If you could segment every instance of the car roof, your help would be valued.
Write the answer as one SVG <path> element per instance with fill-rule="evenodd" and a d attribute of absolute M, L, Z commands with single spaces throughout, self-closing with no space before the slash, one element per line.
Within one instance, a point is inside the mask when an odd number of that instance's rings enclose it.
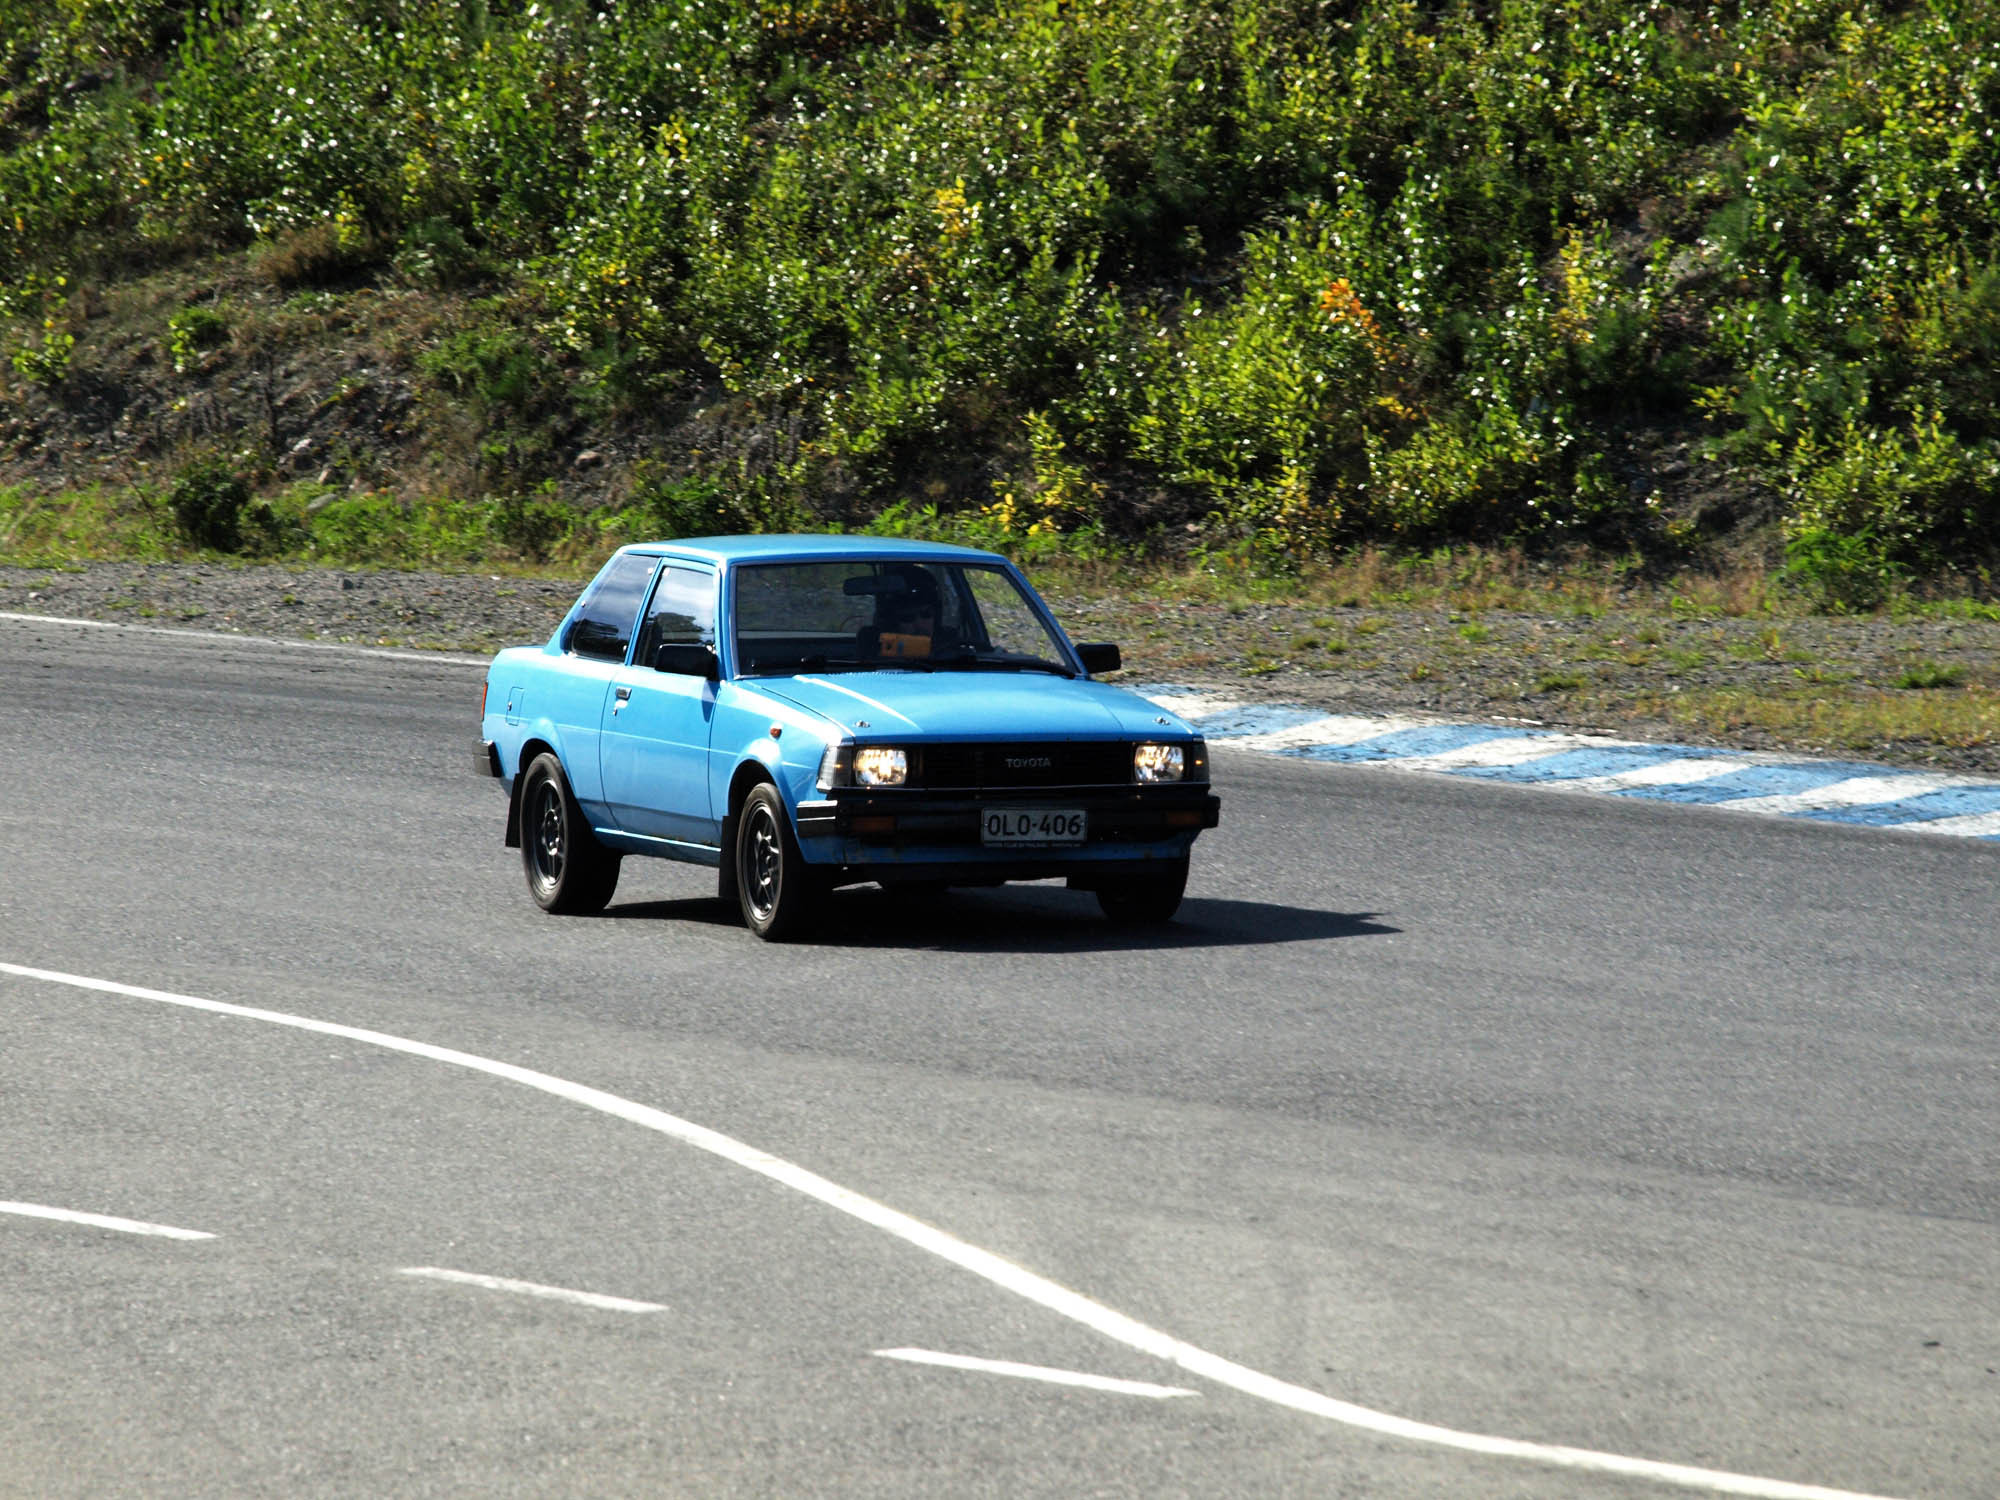
<path fill-rule="evenodd" d="M 1005 561 L 998 554 L 966 547 L 906 539 L 832 534 L 766 534 L 674 539 L 636 544 L 626 550 L 698 558 L 720 564 L 895 559 L 993 563 Z"/>

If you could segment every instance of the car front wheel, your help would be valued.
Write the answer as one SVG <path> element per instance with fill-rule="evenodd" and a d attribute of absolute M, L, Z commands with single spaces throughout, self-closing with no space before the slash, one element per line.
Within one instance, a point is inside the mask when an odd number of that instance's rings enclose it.
<path fill-rule="evenodd" d="M 521 844 L 526 881 L 532 898 L 545 910 L 558 915 L 600 911 L 611 899 L 619 876 L 620 856 L 597 841 L 570 791 L 559 761 L 552 752 L 537 756 L 523 774 L 521 798 Z"/>
<path fill-rule="evenodd" d="M 751 788 L 736 818 L 733 856 L 737 894 L 746 925 L 760 938 L 777 941 L 794 935 L 810 920 L 819 888 L 813 870 L 802 860 L 777 788 L 767 782 Z"/>
<path fill-rule="evenodd" d="M 1182 901 L 1188 874 L 1188 861 L 1182 857 L 1155 874 L 1130 877 L 1100 887 L 1095 893 L 1104 915 L 1113 922 L 1127 925 L 1164 924 L 1174 917 Z"/>

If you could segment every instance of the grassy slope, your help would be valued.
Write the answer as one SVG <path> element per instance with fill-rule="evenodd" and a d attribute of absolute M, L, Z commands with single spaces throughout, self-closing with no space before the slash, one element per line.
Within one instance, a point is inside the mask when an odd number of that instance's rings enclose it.
<path fill-rule="evenodd" d="M 1868 606 L 1905 578 L 1990 566 L 2000 497 L 2000 235 L 2000 20 L 1985 4 L 1684 6 L 1589 0 L 1427 5 L 1136 0 L 935 6 L 875 0 L 513 6 L 310 0 L 209 11 L 142 0 L 0 1 L 0 293 L 10 369 L 0 411 L 0 473 L 39 493 L 140 481 L 138 497 L 86 503 L 159 549 L 192 539 L 268 553 L 442 561 L 586 554 L 628 533 L 838 521 L 937 526 L 1032 553 L 1162 537 L 1271 566 L 1361 543 L 1581 545 L 1683 563 L 1741 536 L 1789 542 L 1795 579 L 1830 602 Z M 16 491 L 7 546 L 73 546 Z M 256 497 L 239 525 L 205 519 Z"/>

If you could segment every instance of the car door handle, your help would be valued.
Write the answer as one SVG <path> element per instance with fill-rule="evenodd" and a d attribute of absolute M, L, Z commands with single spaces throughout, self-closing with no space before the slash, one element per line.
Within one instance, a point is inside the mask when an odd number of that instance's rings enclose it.
<path fill-rule="evenodd" d="M 615 715 L 628 702 L 631 696 L 631 688 L 627 686 L 617 686 L 614 691 L 614 701 L 612 711 Z"/>

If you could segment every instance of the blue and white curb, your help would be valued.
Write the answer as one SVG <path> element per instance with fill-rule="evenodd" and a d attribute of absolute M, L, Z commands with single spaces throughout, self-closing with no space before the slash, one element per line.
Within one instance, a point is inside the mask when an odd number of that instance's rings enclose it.
<path fill-rule="evenodd" d="M 1383 767 L 1618 796 L 1705 805 L 1733 811 L 2000 841 L 2000 779 L 1902 770 L 1875 764 L 1647 743 L 1524 727 L 1395 716 L 1346 716 L 1297 705 L 1250 704 L 1182 684 L 1135 685 L 1134 691 L 1187 720 L 1218 745 L 1322 762 Z"/>

